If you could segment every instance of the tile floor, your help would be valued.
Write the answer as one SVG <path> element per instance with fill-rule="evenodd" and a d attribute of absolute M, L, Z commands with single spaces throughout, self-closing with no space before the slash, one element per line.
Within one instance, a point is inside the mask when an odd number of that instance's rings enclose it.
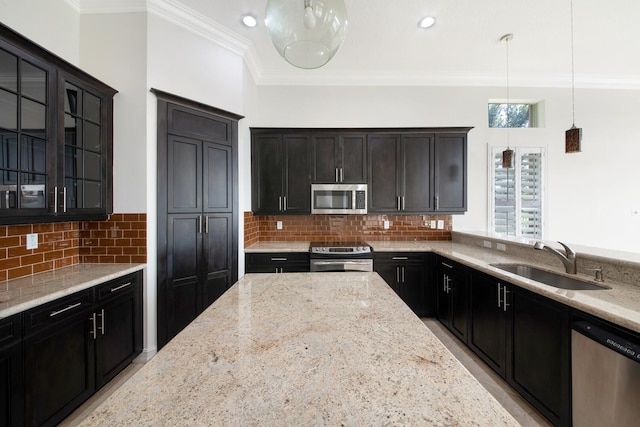
<path fill-rule="evenodd" d="M 514 391 L 507 383 L 498 376 L 465 346 L 458 341 L 453 335 L 436 320 L 432 318 L 423 318 L 423 322 L 445 345 L 451 352 L 503 406 L 524 427 L 552 426 L 549 422 L 543 417 L 529 404 Z M 90 413 L 108 396 L 143 366 L 144 362 L 137 360 L 128 367 L 59 425 L 63 427 L 72 427 L 78 425 Z"/>

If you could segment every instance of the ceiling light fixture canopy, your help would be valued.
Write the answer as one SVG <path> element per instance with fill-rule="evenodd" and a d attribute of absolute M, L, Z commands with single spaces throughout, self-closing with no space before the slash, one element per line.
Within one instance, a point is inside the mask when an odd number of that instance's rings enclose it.
<path fill-rule="evenodd" d="M 318 68 L 326 64 L 336 53 L 344 40 L 348 23 L 346 8 L 344 0 L 267 0 L 265 23 L 271 40 L 280 55 L 289 63 L 299 68 L 308 69 Z"/>

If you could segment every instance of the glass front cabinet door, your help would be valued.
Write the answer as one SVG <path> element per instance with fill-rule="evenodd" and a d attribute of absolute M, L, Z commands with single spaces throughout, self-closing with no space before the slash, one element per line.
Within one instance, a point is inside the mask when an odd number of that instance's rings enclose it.
<path fill-rule="evenodd" d="M 105 219 L 112 211 L 112 147 L 113 97 L 116 91 L 0 24 L 0 224 L 8 224 L 90 219 Z"/>

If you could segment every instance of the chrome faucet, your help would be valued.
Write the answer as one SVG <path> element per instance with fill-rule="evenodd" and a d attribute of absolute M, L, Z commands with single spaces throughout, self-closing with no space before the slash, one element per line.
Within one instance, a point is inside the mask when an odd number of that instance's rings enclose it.
<path fill-rule="evenodd" d="M 545 245 L 542 241 L 537 241 L 534 245 L 534 249 L 540 250 L 545 249 L 559 257 L 563 263 L 565 267 L 566 273 L 573 274 L 577 274 L 576 261 L 576 252 L 562 242 L 558 242 L 565 249 L 565 254 L 552 247 Z"/>

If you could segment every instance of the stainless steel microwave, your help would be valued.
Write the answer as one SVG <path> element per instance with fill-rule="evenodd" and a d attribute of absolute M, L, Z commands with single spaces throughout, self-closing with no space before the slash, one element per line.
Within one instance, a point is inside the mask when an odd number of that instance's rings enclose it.
<path fill-rule="evenodd" d="M 311 214 L 367 214 L 367 184 L 312 184 L 311 189 Z"/>

